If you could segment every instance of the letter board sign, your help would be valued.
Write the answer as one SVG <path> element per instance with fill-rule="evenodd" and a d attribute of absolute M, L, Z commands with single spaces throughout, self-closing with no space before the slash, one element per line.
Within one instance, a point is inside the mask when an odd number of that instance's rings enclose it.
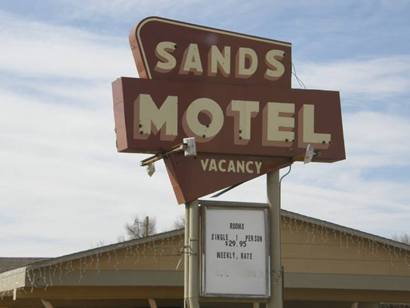
<path fill-rule="evenodd" d="M 223 203 L 212 205 L 207 205 L 200 200 L 202 211 L 202 243 L 201 248 L 202 260 L 201 265 L 202 269 L 201 290 L 202 296 L 218 297 L 265 298 L 270 297 L 269 260 L 269 230 L 266 205 L 262 206 L 240 206 L 230 205 L 225 207 Z"/>

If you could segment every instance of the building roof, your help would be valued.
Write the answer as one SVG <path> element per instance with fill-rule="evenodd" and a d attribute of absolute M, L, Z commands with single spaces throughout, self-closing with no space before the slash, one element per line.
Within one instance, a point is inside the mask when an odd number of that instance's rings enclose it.
<path fill-rule="evenodd" d="M 299 299 L 299 295 L 308 292 L 313 296 L 317 290 L 327 290 L 325 298 L 329 299 L 342 292 L 347 300 L 355 297 L 359 293 L 365 296 L 378 296 L 382 300 L 410 298 L 410 266 L 410 246 L 406 244 L 325 221 L 287 211 L 282 209 L 283 259 L 286 278 L 284 282 L 288 298 Z M 136 289 L 146 295 L 149 289 L 155 294 L 159 294 L 159 288 L 170 296 L 182 296 L 183 288 L 182 253 L 184 230 L 180 229 L 152 235 L 148 237 L 121 242 L 54 258 L 0 258 L 5 265 L 7 260 L 8 265 L 0 275 L 0 296 L 24 298 L 57 296 L 64 287 L 70 297 L 74 294 L 82 300 L 87 293 L 87 299 L 107 296 L 107 292 L 121 292 L 124 297 L 135 296 Z M 201 206 L 213 206 L 211 205 L 266 207 L 263 203 L 248 203 L 201 201 Z M 344 291 L 351 290 L 351 294 Z"/>
<path fill-rule="evenodd" d="M 48 258 L 28 258 L 8 257 L 0 257 L 0 273 L 10 270 L 28 265 L 38 261 L 46 260 Z"/>
<path fill-rule="evenodd" d="M 149 242 L 166 239 L 184 235 L 184 229 L 178 229 L 152 235 L 147 237 L 125 241 L 113 244 L 91 249 L 78 252 L 53 258 L 0 258 L 0 273 L 9 270 L 25 266 L 32 269 L 52 265 L 93 255 L 100 254 L 118 249 L 135 246 Z M 410 245 L 390 239 L 379 236 L 319 219 L 281 209 L 281 217 L 289 219 L 319 226 L 353 236 L 363 238 L 385 245 L 405 250 L 410 252 Z M 216 205 L 235 206 L 240 205 L 267 206 L 263 203 L 245 203 L 201 200 L 200 203 L 204 205 Z"/>

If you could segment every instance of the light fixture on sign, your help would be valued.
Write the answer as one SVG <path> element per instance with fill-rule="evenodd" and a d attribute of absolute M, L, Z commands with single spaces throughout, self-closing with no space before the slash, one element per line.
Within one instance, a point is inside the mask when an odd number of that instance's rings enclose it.
<path fill-rule="evenodd" d="M 155 165 L 154 163 L 150 163 L 146 165 L 146 169 L 149 176 L 151 177 L 155 172 Z"/>
<path fill-rule="evenodd" d="M 173 153 L 179 152 L 180 151 L 184 151 L 184 156 L 188 157 L 191 156 L 195 156 L 197 155 L 195 138 L 193 137 L 186 137 L 188 138 L 183 138 L 183 142 L 182 143 L 175 146 L 168 151 L 164 152 L 158 153 L 141 161 L 140 165 L 142 166 L 146 166 L 148 175 L 151 177 L 155 172 L 155 167 L 154 163 L 159 160 Z"/>
<path fill-rule="evenodd" d="M 183 143 L 182 143 L 184 151 L 184 155 L 187 156 L 195 156 L 197 155 L 196 146 L 195 137 L 189 137 L 187 138 L 183 138 Z"/>
<path fill-rule="evenodd" d="M 313 158 L 318 155 L 318 153 L 311 144 L 307 144 L 309 145 L 307 146 L 304 158 L 304 164 L 306 164 L 312 162 Z"/>

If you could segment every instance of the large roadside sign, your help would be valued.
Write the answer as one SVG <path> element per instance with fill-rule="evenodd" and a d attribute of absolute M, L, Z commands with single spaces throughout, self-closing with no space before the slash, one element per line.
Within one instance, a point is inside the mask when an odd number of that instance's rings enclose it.
<path fill-rule="evenodd" d="M 198 273 L 197 260 L 201 257 L 201 296 L 218 298 L 266 300 L 281 302 L 280 245 L 280 197 L 273 201 L 273 192 L 268 194 L 271 206 L 200 201 L 202 220 L 200 225 L 202 238 L 198 237 L 198 201 L 192 202 L 203 196 L 246 181 L 304 159 L 306 153 L 316 162 L 333 162 L 345 159 L 345 153 L 339 91 L 291 89 L 292 64 L 290 43 L 195 25 L 157 17 L 148 17 L 134 27 L 129 38 L 132 51 L 140 78 L 121 77 L 113 82 L 113 95 L 117 151 L 121 152 L 155 154 L 142 162 L 154 170 L 150 164 L 163 157 L 178 203 L 186 203 L 187 218 L 184 260 L 186 265 L 185 278 L 187 283 L 185 297 L 194 303 L 198 301 Z M 280 190 L 278 172 L 267 177 Z M 195 146 L 196 152 L 183 146 L 182 141 Z M 197 155 L 187 157 L 181 150 Z M 203 246 L 198 252 L 198 242 Z M 271 280 L 273 273 L 277 279 Z"/>
<path fill-rule="evenodd" d="M 314 158 L 315 162 L 332 162 L 345 159 L 345 154 L 339 92 L 333 91 L 291 89 L 291 43 L 262 38 L 154 17 L 149 17 L 138 24 L 130 34 L 130 42 L 140 78 L 119 78 L 113 84 L 114 109 L 118 152 L 155 153 L 166 152 L 181 142 L 184 137 L 194 137 L 198 154 L 196 158 L 185 158 L 180 154 L 172 154 L 164 159 L 178 202 L 184 203 L 232 185 L 240 183 L 303 159 L 307 146 L 312 145 L 318 152 Z"/>

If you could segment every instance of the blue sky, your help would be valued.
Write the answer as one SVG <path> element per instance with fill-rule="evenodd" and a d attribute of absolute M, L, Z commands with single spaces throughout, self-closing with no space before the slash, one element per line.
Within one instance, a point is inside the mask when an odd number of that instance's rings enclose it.
<path fill-rule="evenodd" d="M 137 76 L 127 36 L 133 25 L 145 17 L 155 15 L 275 39 L 292 42 L 293 61 L 299 76 L 309 88 L 337 90 L 341 92 L 347 160 L 333 164 L 295 164 L 291 174 L 284 180 L 282 196 L 283 208 L 387 237 L 410 232 L 410 144 L 408 140 L 410 129 L 410 2 L 406 0 L 384 1 L 301 1 L 187 1 L 149 0 L 19 1 L 1 1 L 0 8 L 0 73 L 0 240 L 0 256 L 55 256 L 93 247 L 100 243 L 112 243 L 125 233 L 124 226 L 135 214 L 156 216 L 160 231 L 172 228 L 174 220 L 183 213 L 183 208 L 177 205 L 163 165 L 151 179 L 138 164 L 144 155 L 116 154 L 110 82 L 120 76 Z M 225 194 L 221 199 L 230 200 L 265 202 L 265 178 L 261 177 Z M 300 87 L 294 80 L 293 87 Z"/>

